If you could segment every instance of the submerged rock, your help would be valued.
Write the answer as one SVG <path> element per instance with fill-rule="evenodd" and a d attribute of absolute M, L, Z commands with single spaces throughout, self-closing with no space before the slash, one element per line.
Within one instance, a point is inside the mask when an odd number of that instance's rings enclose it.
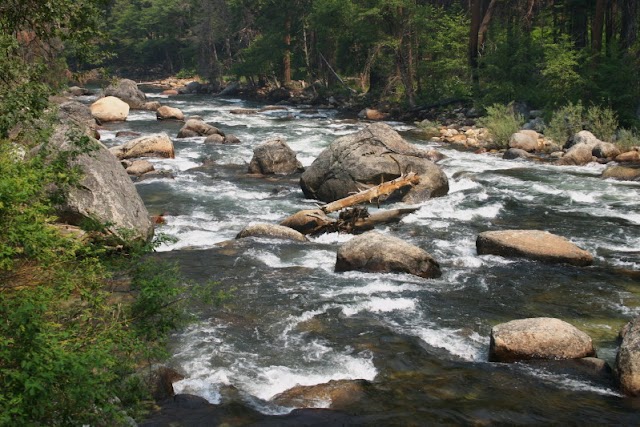
<path fill-rule="evenodd" d="M 405 242 L 400 239 L 373 231 L 355 237 L 338 249 L 335 271 L 340 272 L 354 270 L 372 272 L 392 272 L 407 273 L 426 278 L 435 278 L 440 277 L 441 273 L 439 265 L 427 252 L 418 247 Z"/>
<path fill-rule="evenodd" d="M 545 231 L 533 230 L 505 230 L 483 232 L 477 237 L 476 244 L 478 255 L 484 255 L 488 254 L 509 257 L 519 257 L 552 263 L 566 263 L 579 266 L 591 265 L 594 257 L 588 252 L 580 248 L 564 238 Z"/>
<path fill-rule="evenodd" d="M 360 379 L 361 380 L 332 380 L 327 383 L 309 386 L 297 386 L 287 390 L 275 396 L 271 400 L 272 402 L 285 407 L 346 409 L 362 400 L 365 397 L 367 388 L 370 383 L 368 381 Z"/>
<path fill-rule="evenodd" d="M 533 155 L 526 151 L 522 149 L 516 148 L 508 148 L 503 155 L 503 159 L 512 160 L 521 158 L 524 159 L 528 159 L 533 157 Z"/>
<path fill-rule="evenodd" d="M 264 223 L 255 223 L 247 226 L 237 234 L 236 239 L 251 237 L 260 237 L 281 239 L 294 240 L 294 241 L 307 242 L 308 240 L 304 235 L 291 228 L 279 225 Z"/>
<path fill-rule="evenodd" d="M 249 173 L 266 175 L 273 174 L 290 174 L 303 171 L 304 169 L 301 163 L 297 160 L 296 153 L 288 146 L 284 140 L 278 138 L 266 142 L 258 146 L 254 149 L 254 153 L 248 168 Z"/>
<path fill-rule="evenodd" d="M 302 174 L 300 182 L 302 190 L 307 198 L 317 199 L 326 202 L 330 202 L 343 198 L 368 186 L 377 185 L 385 181 L 389 181 L 409 172 L 414 172 L 419 175 L 420 183 L 414 187 L 407 187 L 401 193 L 402 200 L 408 203 L 417 203 L 433 197 L 442 196 L 448 192 L 448 179 L 441 169 L 430 160 L 431 154 L 408 143 L 395 131 L 389 126 L 383 123 L 375 123 L 360 131 L 337 139 L 315 159 L 311 166 Z"/>
<path fill-rule="evenodd" d="M 570 324 L 561 320 L 553 318 L 529 318 L 516 320 L 497 325 L 492 328 L 489 355 L 489 360 L 495 362 L 511 362 L 535 359 L 575 359 L 595 356 L 595 351 L 590 337 Z"/>

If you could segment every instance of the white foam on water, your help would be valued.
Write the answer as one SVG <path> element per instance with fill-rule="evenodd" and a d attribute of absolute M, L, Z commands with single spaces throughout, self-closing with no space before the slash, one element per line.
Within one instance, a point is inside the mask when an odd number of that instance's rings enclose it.
<path fill-rule="evenodd" d="M 562 194 L 564 191 L 551 186 L 540 183 L 535 183 L 530 186 L 531 190 L 541 194 L 558 195 Z"/>
<path fill-rule="evenodd" d="M 430 326 L 414 327 L 406 331 L 412 335 L 416 336 L 432 347 L 444 349 L 451 354 L 468 361 L 483 361 L 486 357 L 486 349 L 489 344 L 489 337 L 483 337 L 476 333 L 467 336 L 460 330 L 438 327 L 434 325 Z"/>
<path fill-rule="evenodd" d="M 455 193 L 478 188 L 480 188 L 483 186 L 481 184 L 471 179 L 467 178 L 460 179 L 449 179 L 449 194 Z"/>
<path fill-rule="evenodd" d="M 334 232 L 332 233 L 327 233 L 317 236 L 312 237 L 309 239 L 313 242 L 323 244 L 331 244 L 344 243 L 349 241 L 356 236 L 349 234 Z"/>
<path fill-rule="evenodd" d="M 167 159 L 149 158 L 148 160 L 158 169 L 160 168 L 165 170 L 169 170 L 173 172 L 180 172 L 200 166 L 200 163 L 184 157 L 177 157 L 174 159 Z M 175 177 L 179 179 L 181 177 Z"/>
<path fill-rule="evenodd" d="M 573 391 L 594 393 L 606 396 L 623 397 L 623 395 L 616 391 L 605 387 L 595 385 L 587 381 L 581 380 L 566 374 L 556 373 L 549 372 L 543 368 L 539 368 L 531 366 L 522 365 L 523 370 L 533 376 L 546 382 L 567 390 Z"/>
<path fill-rule="evenodd" d="M 590 204 L 596 203 L 597 199 L 593 193 L 581 191 L 568 191 L 567 193 L 571 201 L 579 203 Z"/>
<path fill-rule="evenodd" d="M 370 295 L 390 293 L 396 294 L 407 291 L 420 291 L 424 289 L 423 285 L 407 283 L 397 283 L 381 279 L 378 279 L 368 282 L 361 286 L 356 285 L 333 288 L 320 293 L 322 297 L 330 299 L 342 295 Z"/>
<path fill-rule="evenodd" d="M 343 312 L 345 316 L 350 317 L 364 311 L 375 313 L 386 313 L 399 310 L 402 311 L 411 311 L 415 310 L 417 304 L 415 299 L 405 298 L 391 298 L 373 297 L 373 298 L 353 304 L 349 304 L 341 306 Z"/>

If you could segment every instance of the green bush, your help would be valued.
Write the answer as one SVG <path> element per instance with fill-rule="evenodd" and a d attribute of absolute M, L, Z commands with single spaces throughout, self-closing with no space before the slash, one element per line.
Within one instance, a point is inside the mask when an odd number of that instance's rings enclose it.
<path fill-rule="evenodd" d="M 617 114 L 610 108 L 605 108 L 592 105 L 587 109 L 585 117 L 585 128 L 590 131 L 598 138 L 604 141 L 611 142 L 614 140 L 619 123 L 618 122 Z"/>
<path fill-rule="evenodd" d="M 640 135 L 636 132 L 632 130 L 624 129 L 620 129 L 616 136 L 615 142 L 623 152 L 625 151 L 629 151 L 635 147 L 640 147 Z"/>
<path fill-rule="evenodd" d="M 519 131 L 524 123 L 524 118 L 513 110 L 512 105 L 494 104 L 486 108 L 486 116 L 479 120 L 479 125 L 486 127 L 489 131 L 493 139 L 495 145 L 500 148 L 504 148 L 508 147 L 510 136 Z"/>
<path fill-rule="evenodd" d="M 564 145 L 572 136 L 583 129 L 583 122 L 584 108 L 581 102 L 577 102 L 576 104 L 570 103 L 553 112 L 548 125 L 545 129 L 544 134 L 560 145 Z"/>

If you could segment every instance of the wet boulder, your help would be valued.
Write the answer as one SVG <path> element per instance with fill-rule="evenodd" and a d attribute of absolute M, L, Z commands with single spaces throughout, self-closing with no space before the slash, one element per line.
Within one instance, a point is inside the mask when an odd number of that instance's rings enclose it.
<path fill-rule="evenodd" d="M 302 190 L 307 198 L 330 202 L 343 198 L 368 186 L 378 185 L 383 182 L 392 180 L 410 172 L 416 173 L 420 179 L 419 184 L 413 187 L 407 187 L 399 197 L 406 203 L 417 203 L 432 197 L 442 196 L 448 193 L 448 179 L 440 168 L 430 160 L 432 153 L 422 150 L 405 141 L 399 134 L 385 123 L 375 123 L 354 134 L 344 136 L 337 139 L 315 159 L 311 166 L 302 174 L 300 182 Z"/>
<path fill-rule="evenodd" d="M 551 263 L 565 263 L 580 266 L 587 266 L 592 264 L 593 256 L 588 252 L 580 248 L 563 237 L 545 231 L 533 230 L 506 230 L 502 231 L 489 231 L 481 233 L 477 238 L 476 243 L 478 255 L 497 255 L 507 257 L 518 257 Z"/>
<path fill-rule="evenodd" d="M 104 95 L 108 97 L 111 96 L 116 97 L 128 104 L 131 109 L 142 109 L 143 106 L 147 101 L 146 95 L 139 89 L 135 81 L 128 79 L 122 79 L 104 89 Z"/>
<path fill-rule="evenodd" d="M 177 137 L 182 138 L 205 136 L 205 137 L 210 135 L 217 134 L 224 136 L 224 133 L 217 128 L 207 123 L 202 120 L 196 119 L 188 119 L 185 124 L 179 131 Z"/>
<path fill-rule="evenodd" d="M 254 223 L 249 225 L 242 229 L 235 238 L 238 239 L 250 237 L 258 237 L 291 240 L 302 242 L 307 242 L 308 240 L 304 235 L 291 228 L 275 224 L 261 223 Z"/>
<path fill-rule="evenodd" d="M 275 396 L 270 400 L 275 404 L 286 407 L 305 408 L 328 408 L 336 410 L 346 409 L 363 400 L 366 396 L 367 389 L 370 384 L 369 381 L 359 379 L 357 380 L 332 380 L 327 383 L 308 386 L 304 386 L 298 385 Z"/>
<path fill-rule="evenodd" d="M 213 134 L 208 136 L 207 136 L 204 141 L 205 144 L 224 144 L 225 140 L 225 137 L 221 135 L 217 134 Z"/>
<path fill-rule="evenodd" d="M 165 133 L 148 135 L 133 139 L 122 145 L 110 148 L 110 151 L 119 159 L 127 159 L 146 156 L 149 157 L 174 158 L 175 155 L 173 143 L 169 136 Z"/>
<path fill-rule="evenodd" d="M 572 166 L 570 165 L 578 166 L 585 165 L 597 159 L 592 154 L 594 146 L 583 143 L 581 143 L 572 146 L 558 161 L 557 164 L 559 165 Z"/>
<path fill-rule="evenodd" d="M 592 150 L 592 155 L 600 159 L 612 159 L 616 157 L 621 154 L 620 150 L 615 144 L 608 142 L 604 142 L 602 141 L 596 144 Z"/>
<path fill-rule="evenodd" d="M 591 338 L 586 334 L 567 322 L 553 318 L 530 318 L 515 320 L 494 326 L 491 331 L 489 355 L 489 360 L 493 362 L 512 362 L 524 360 L 547 359 L 575 359 L 594 356 L 595 352 Z"/>
<path fill-rule="evenodd" d="M 509 160 L 522 159 L 528 159 L 533 157 L 534 156 L 527 151 L 523 149 L 515 148 L 508 148 L 503 155 L 503 159 Z"/>
<path fill-rule="evenodd" d="M 335 271 L 340 272 L 356 270 L 370 272 L 390 272 L 407 273 L 426 278 L 435 278 L 440 277 L 441 273 L 439 265 L 427 252 L 398 238 L 371 231 L 355 237 L 341 246 L 338 250 Z"/>
<path fill-rule="evenodd" d="M 239 144 L 241 143 L 240 139 L 236 136 L 232 134 L 226 134 L 224 138 L 224 144 Z"/>
<path fill-rule="evenodd" d="M 129 165 L 126 169 L 127 174 L 136 176 L 140 176 L 147 173 L 154 171 L 155 169 L 152 163 L 147 160 L 136 160 Z"/>
<path fill-rule="evenodd" d="M 130 108 L 128 104 L 116 97 L 109 96 L 99 99 L 92 104 L 91 103 L 90 109 L 92 116 L 100 123 L 119 121 L 125 121 L 128 115 Z"/>
<path fill-rule="evenodd" d="M 605 170 L 602 175 L 602 178 L 607 179 L 607 178 L 624 181 L 640 181 L 640 168 L 636 168 L 621 166 L 611 166 L 606 169 Z"/>
<path fill-rule="evenodd" d="M 358 117 L 365 120 L 378 121 L 387 119 L 390 115 L 388 113 L 384 113 L 380 111 L 375 109 L 365 108 L 358 114 Z"/>
<path fill-rule="evenodd" d="M 640 163 L 640 150 L 634 149 L 636 150 L 625 151 L 627 152 L 622 153 L 615 157 L 615 161 L 617 162 L 624 163 Z"/>
<path fill-rule="evenodd" d="M 319 209 L 312 210 L 302 210 L 290 216 L 281 222 L 280 225 L 291 228 L 305 235 L 312 234 L 320 230 L 326 229 L 327 227 L 336 222 L 336 220 L 327 216 L 325 212 Z"/>
<path fill-rule="evenodd" d="M 303 171 L 304 169 L 302 165 L 298 160 L 295 153 L 286 143 L 283 139 L 276 138 L 268 141 L 256 147 L 248 168 L 248 173 L 265 175 L 276 174 L 281 174 L 285 175 Z"/>
<path fill-rule="evenodd" d="M 156 111 L 156 118 L 159 120 L 174 120 L 183 121 L 185 117 L 183 112 L 177 108 L 166 106 L 160 106 Z"/>
<path fill-rule="evenodd" d="M 616 371 L 621 389 L 625 394 L 635 396 L 640 395 L 640 315 L 628 323 L 622 330 L 620 334 L 622 340 L 616 358 Z"/>
<path fill-rule="evenodd" d="M 71 166 L 78 166 L 83 174 L 80 185 L 71 187 L 64 204 L 58 207 L 58 215 L 63 222 L 73 225 L 79 225 L 88 220 L 97 221 L 106 225 L 107 230 L 115 237 L 146 241 L 152 237 L 153 229 L 147 210 L 131 180 L 117 159 L 99 141 L 93 141 L 94 150 L 87 154 L 82 154 L 72 162 Z M 68 137 L 68 126 L 58 126 L 50 140 L 52 146 L 57 150 L 68 150 L 72 147 Z"/>

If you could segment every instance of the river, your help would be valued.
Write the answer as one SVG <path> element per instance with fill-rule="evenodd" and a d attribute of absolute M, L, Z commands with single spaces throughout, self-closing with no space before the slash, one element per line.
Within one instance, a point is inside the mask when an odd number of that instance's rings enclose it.
<path fill-rule="evenodd" d="M 449 195 L 427 201 L 397 224 L 378 228 L 427 250 L 441 265 L 443 277 L 428 280 L 404 274 L 334 273 L 337 247 L 352 236 L 328 233 L 303 244 L 257 238 L 226 245 L 250 221 L 276 223 L 299 210 L 317 206 L 313 200 L 305 200 L 296 177 L 256 178 L 245 173 L 254 147 L 272 137 L 284 137 L 306 167 L 337 137 L 360 130 L 366 123 L 339 118 L 335 111 L 293 108 L 250 115 L 233 115 L 231 109 L 257 107 L 248 101 L 192 96 L 169 98 L 150 93 L 151 99 L 182 109 L 186 115 L 196 115 L 241 139 L 238 145 L 205 145 L 202 138 L 175 139 L 180 122 L 156 121 L 154 112 L 132 111 L 125 123 L 111 124 L 100 134 L 107 147 L 126 141 L 115 137 L 116 130 L 130 130 L 147 134 L 163 131 L 174 137 L 176 159 L 151 159 L 157 169 L 171 170 L 176 178 L 143 180 L 136 185 L 151 214 L 163 213 L 166 223 L 156 230 L 178 240 L 161 245 L 159 257 L 177 262 L 194 287 L 214 280 L 232 296 L 223 308 L 202 306 L 199 320 L 172 337 L 170 363 L 187 377 L 174 384 L 176 392 L 200 395 L 215 404 L 233 399 L 264 414 L 286 414 L 293 409 L 269 403 L 270 398 L 296 385 L 312 385 L 340 379 L 363 379 L 373 382 L 367 394 L 347 412 L 368 425 L 499 424 L 561 424 L 565 425 L 640 424 L 639 401 L 621 396 L 611 380 L 562 363 L 488 363 L 489 336 L 492 325 L 519 318 L 544 316 L 564 319 L 592 336 L 599 357 L 614 364 L 619 327 L 640 312 L 640 281 L 628 271 L 640 270 L 640 184 L 600 179 L 604 166 L 562 167 L 528 161 L 508 161 L 491 154 L 476 154 L 446 145 L 411 139 L 411 124 L 389 123 L 410 141 L 423 148 L 435 148 L 448 157 L 439 163 L 449 178 Z M 539 229 L 562 235 L 595 255 L 595 265 L 585 268 L 477 255 L 474 243 L 479 232 L 506 229 Z M 201 167 L 206 158 L 214 163 Z"/>

